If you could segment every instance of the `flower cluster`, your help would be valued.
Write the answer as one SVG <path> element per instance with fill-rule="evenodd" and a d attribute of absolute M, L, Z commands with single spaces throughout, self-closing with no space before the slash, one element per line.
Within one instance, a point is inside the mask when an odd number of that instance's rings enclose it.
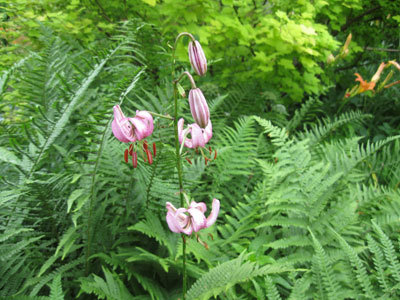
<path fill-rule="evenodd" d="M 187 75 L 191 83 L 192 87 L 188 97 L 190 109 L 195 123 L 188 125 L 184 130 L 184 120 L 182 117 L 178 122 L 177 126 L 179 143 L 188 148 L 196 149 L 196 153 L 199 149 L 205 159 L 205 164 L 212 159 L 207 157 L 202 150 L 212 137 L 212 124 L 210 118 L 210 114 L 207 102 L 201 90 L 197 88 L 193 78 L 189 72 L 184 72 L 180 78 L 176 82 L 176 83 L 181 79 L 183 75 Z M 169 202 L 165 203 L 167 211 L 166 220 L 169 227 L 172 232 L 190 235 L 194 232 L 196 233 L 200 230 L 209 227 L 215 223 L 219 213 L 220 205 L 220 201 L 214 198 L 212 204 L 212 210 L 207 219 L 204 214 L 207 208 L 205 203 L 192 201 L 187 208 L 182 207 L 177 209 Z M 201 46 L 199 42 L 195 40 L 193 36 L 187 33 L 183 33 L 178 36 L 187 35 L 193 40 L 189 44 L 188 49 L 190 62 L 195 72 L 201 76 L 205 75 L 207 68 L 207 61 Z M 197 235 L 197 240 L 207 248 L 207 244 L 201 241 Z M 209 146 L 210 156 L 213 150 Z M 214 160 L 217 156 L 217 152 L 215 151 Z M 191 165 L 191 161 L 186 157 L 186 159 Z"/>
<path fill-rule="evenodd" d="M 143 160 L 151 164 L 156 154 L 156 146 L 153 142 L 153 154 L 151 153 L 148 143 L 144 139 L 152 134 L 154 127 L 152 114 L 161 117 L 172 118 L 145 111 L 136 111 L 135 117 L 126 117 L 118 104 L 113 108 L 114 114 L 114 119 L 111 125 L 114 136 L 120 141 L 124 143 L 130 143 L 128 148 L 124 152 L 124 161 L 128 162 L 130 156 L 135 169 L 138 163 L 138 151 L 141 150 Z M 210 118 L 210 114 L 207 102 L 201 90 L 197 88 L 192 76 L 188 72 L 184 72 L 180 78 L 173 83 L 177 89 L 179 80 L 185 75 L 189 77 L 192 87 L 188 97 L 191 113 L 195 122 L 189 125 L 184 130 L 184 120 L 182 117 L 176 124 L 179 143 L 184 147 L 195 149 L 197 153 L 199 149 L 205 159 L 205 164 L 211 160 L 216 159 L 217 155 L 216 150 L 213 159 L 204 154 L 202 150 L 212 137 L 212 124 Z M 220 203 L 218 199 L 213 199 L 211 214 L 206 218 L 204 214 L 207 208 L 205 203 L 192 201 L 187 208 L 176 208 L 169 202 L 166 203 L 167 213 L 166 220 L 171 231 L 188 235 L 210 226 L 214 224 L 219 213 Z M 188 50 L 190 62 L 195 72 L 201 76 L 205 75 L 207 68 L 207 61 L 205 55 L 199 42 L 195 40 L 193 36 L 187 33 L 181 33 L 178 38 L 183 35 L 188 35 L 192 40 L 189 44 Z M 179 145 L 177 140 L 176 142 L 177 152 L 179 149 Z M 199 242 L 208 247 L 206 243 L 202 242 L 198 239 Z M 212 154 L 212 150 L 209 146 L 210 157 Z M 186 158 L 189 163 L 192 161 Z"/>
<path fill-rule="evenodd" d="M 152 115 L 146 111 L 136 111 L 136 116 L 132 118 L 130 117 L 125 117 L 119 105 L 113 107 L 114 113 L 114 119 L 111 126 L 114 136 L 120 141 L 126 143 L 134 143 L 136 144 L 130 144 L 128 149 L 125 150 L 124 157 L 125 162 L 128 162 L 129 156 L 132 156 L 132 164 L 135 169 L 137 165 L 138 154 L 135 148 L 138 148 L 136 142 L 138 142 L 151 135 L 154 128 Z M 144 140 L 143 145 L 144 160 L 152 164 L 153 160 L 153 156 L 148 148 L 148 144 Z M 156 147 L 153 142 L 153 155 L 156 156 Z"/>
<path fill-rule="evenodd" d="M 208 104 L 201 90 L 197 88 L 193 78 L 188 72 L 184 72 L 178 81 L 182 78 L 183 74 L 187 76 L 191 82 L 192 87 L 188 96 L 190 110 L 195 123 L 188 125 L 184 130 L 184 120 L 182 117 L 178 123 L 178 130 L 179 142 L 188 148 L 195 149 L 197 153 L 199 148 L 201 153 L 205 160 L 205 165 L 209 161 L 214 160 L 217 156 L 216 150 L 213 159 L 211 155 L 213 151 L 210 148 L 210 157 L 208 157 L 206 153 L 201 150 L 208 143 L 212 136 L 212 126 Z M 183 33 L 178 36 L 187 35 L 191 38 L 188 48 L 189 60 L 195 72 L 201 76 L 205 75 L 207 68 L 207 60 L 200 44 L 190 33 Z M 191 164 L 191 160 L 188 157 L 184 158 Z"/>
<path fill-rule="evenodd" d="M 383 62 L 380 64 L 377 70 L 373 76 L 370 82 L 364 80 L 359 73 L 355 73 L 356 79 L 354 80 L 360 84 L 355 86 L 349 91 L 347 90 L 345 94 L 345 98 L 353 97 L 354 96 L 363 93 L 367 91 L 371 91 L 375 93 L 374 89 L 377 83 L 381 79 L 381 75 L 385 68 L 393 66 L 398 70 L 400 70 L 400 66 L 397 62 L 393 61 L 386 62 L 388 63 Z M 387 85 L 387 83 L 393 75 L 393 71 L 390 72 L 379 86 L 377 92 L 378 92 L 383 88 L 388 88 L 396 84 L 400 83 L 400 81 L 397 81 Z"/>

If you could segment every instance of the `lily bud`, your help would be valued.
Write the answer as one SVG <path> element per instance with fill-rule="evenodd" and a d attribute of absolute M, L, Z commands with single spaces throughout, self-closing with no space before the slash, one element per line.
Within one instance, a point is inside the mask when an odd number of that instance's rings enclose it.
<path fill-rule="evenodd" d="M 371 80 L 371 82 L 372 82 L 376 83 L 380 78 L 382 72 L 386 65 L 383 61 L 378 68 L 378 69 L 374 75 L 373 76 Z"/>
<path fill-rule="evenodd" d="M 209 109 L 205 98 L 202 92 L 199 88 L 194 88 L 196 89 L 191 89 L 189 93 L 189 103 L 191 112 L 193 117 L 195 121 L 201 128 L 205 128 L 208 124 L 208 123 L 210 116 Z"/>
<path fill-rule="evenodd" d="M 192 66 L 195 72 L 200 76 L 206 75 L 205 74 L 207 70 L 207 61 L 205 55 L 201 46 L 199 42 L 196 40 L 197 41 L 192 41 L 190 42 L 188 47 L 189 59 Z"/>
<path fill-rule="evenodd" d="M 329 64 L 334 62 L 335 60 L 335 58 L 332 53 L 328 56 L 327 61 L 328 65 Z"/>

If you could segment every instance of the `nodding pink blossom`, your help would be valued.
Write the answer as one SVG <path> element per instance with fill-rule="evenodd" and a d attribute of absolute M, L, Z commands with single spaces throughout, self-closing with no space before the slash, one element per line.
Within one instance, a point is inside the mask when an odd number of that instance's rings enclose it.
<path fill-rule="evenodd" d="M 191 235 L 193 231 L 196 232 L 204 228 L 208 228 L 214 224 L 218 216 L 220 208 L 220 201 L 214 198 L 212 204 L 212 210 L 209 216 L 206 218 L 204 214 L 207 209 L 205 203 L 192 201 L 187 209 L 185 208 L 176 208 L 169 202 L 166 203 L 167 212 L 166 219 L 169 228 L 172 232 L 179 233 L 184 233 L 187 235 Z"/>
<path fill-rule="evenodd" d="M 208 124 L 210 117 L 209 109 L 205 98 L 202 92 L 199 88 L 194 88 L 196 89 L 191 89 L 189 93 L 189 99 L 190 109 L 193 117 L 195 121 L 201 128 L 205 128 Z"/>
<path fill-rule="evenodd" d="M 207 142 L 211 139 L 212 135 L 212 124 L 210 119 L 208 122 L 208 126 L 204 129 L 200 128 L 196 123 L 189 125 L 184 131 L 183 128 L 184 124 L 184 120 L 182 117 L 178 122 L 178 135 L 180 143 L 184 142 L 184 146 L 190 148 L 204 147 Z M 187 138 L 189 134 L 191 134 L 191 138 Z"/>
<path fill-rule="evenodd" d="M 205 74 L 207 70 L 207 61 L 205 55 L 201 46 L 199 42 L 196 40 L 197 41 L 192 41 L 190 42 L 188 47 L 189 59 L 192 66 L 195 72 L 200 76 L 206 75 Z"/>
<path fill-rule="evenodd" d="M 114 113 L 114 119 L 112 123 L 112 131 L 115 137 L 120 141 L 125 143 L 134 142 L 145 138 L 152 134 L 153 130 L 153 119 L 150 113 L 146 111 L 136 111 L 136 116 L 132 118 L 127 118 L 123 113 L 119 105 L 113 107 Z"/>

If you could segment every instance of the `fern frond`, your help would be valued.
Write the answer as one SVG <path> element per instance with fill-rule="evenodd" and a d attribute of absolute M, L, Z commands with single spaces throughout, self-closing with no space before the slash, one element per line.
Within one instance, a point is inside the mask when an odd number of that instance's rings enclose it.
<path fill-rule="evenodd" d="M 374 229 L 378 236 L 383 247 L 383 251 L 385 255 L 386 260 L 389 262 L 389 269 L 392 275 L 398 284 L 400 281 L 400 264 L 396 254 L 396 252 L 392 243 L 390 240 L 380 227 L 373 221 L 372 222 Z"/>
<path fill-rule="evenodd" d="M 265 276 L 265 287 L 267 291 L 267 298 L 273 300 L 280 300 L 283 298 L 281 298 L 277 289 L 275 285 L 270 276 Z"/>
<path fill-rule="evenodd" d="M 50 290 L 50 299 L 55 300 L 64 300 L 64 296 L 62 288 L 61 279 L 61 274 L 60 274 L 55 277 L 54 277 L 53 281 L 50 286 L 49 284 Z"/>
<path fill-rule="evenodd" d="M 275 146 L 280 147 L 286 144 L 288 140 L 288 133 L 286 129 L 287 128 L 280 128 L 276 126 L 273 125 L 270 121 L 263 119 L 259 117 L 254 117 L 255 120 L 264 128 L 264 132 L 268 134 L 269 137 L 271 137 L 271 141 Z"/>
<path fill-rule="evenodd" d="M 118 277 L 114 275 L 106 268 L 102 267 L 106 280 L 94 274 L 91 278 L 80 278 L 81 286 L 81 293 L 94 294 L 100 299 L 116 300 L 123 299 L 132 299 L 133 297 L 129 292 L 122 282 Z"/>
<path fill-rule="evenodd" d="M 339 284 L 336 280 L 335 275 L 332 271 L 332 269 L 329 263 L 329 260 L 323 248 L 319 242 L 315 237 L 312 231 L 309 230 L 313 241 L 314 251 L 315 249 L 315 254 L 314 258 L 316 263 L 320 272 L 319 274 L 316 274 L 316 276 L 321 276 L 324 288 L 327 293 L 328 299 L 338 299 L 340 294 L 340 288 Z"/>
<path fill-rule="evenodd" d="M 257 276 L 283 272 L 290 270 L 290 269 L 284 266 L 269 266 L 261 268 L 254 263 L 248 261 L 244 255 L 242 255 L 237 258 L 226 262 L 212 269 L 195 282 L 189 290 L 187 294 L 187 299 L 207 299 L 212 296 L 216 296 L 226 291 L 238 283 L 249 280 Z"/>
<path fill-rule="evenodd" d="M 355 250 L 333 229 L 330 229 L 336 238 L 339 242 L 342 248 L 346 254 L 351 264 L 355 270 L 354 271 L 356 275 L 357 280 L 361 286 L 367 296 L 371 298 L 375 298 L 375 294 L 374 292 L 363 261 L 359 257 Z"/>
<path fill-rule="evenodd" d="M 389 288 L 387 280 L 386 281 L 387 275 L 385 274 L 386 264 L 383 254 L 377 242 L 368 234 L 367 236 L 368 244 L 369 249 L 373 255 L 373 260 L 376 272 L 377 272 L 377 279 L 380 285 L 380 286 L 385 293 L 389 293 Z"/>

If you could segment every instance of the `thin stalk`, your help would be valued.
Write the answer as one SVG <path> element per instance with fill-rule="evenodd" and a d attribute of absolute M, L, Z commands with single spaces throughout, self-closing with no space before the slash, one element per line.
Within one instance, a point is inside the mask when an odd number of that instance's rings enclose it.
<path fill-rule="evenodd" d="M 175 41 L 174 47 L 172 51 L 172 70 L 173 86 L 174 108 L 174 129 L 175 141 L 176 163 L 178 175 L 179 187 L 180 203 L 180 207 L 184 207 L 183 183 L 182 164 L 180 151 L 180 147 L 178 133 L 178 125 L 177 127 L 178 119 L 178 95 L 177 82 L 175 79 L 175 51 L 177 44 L 178 39 L 184 35 L 179 35 Z M 186 242 L 184 234 L 182 232 L 181 237 L 183 242 L 182 245 L 182 259 L 183 261 L 182 270 L 183 281 L 182 286 L 182 292 L 183 300 L 187 299 L 186 298 L 187 286 L 186 258 Z"/>
<path fill-rule="evenodd" d="M 167 115 L 163 115 L 149 111 L 150 114 L 156 117 L 158 117 L 166 119 L 173 120 L 173 118 L 171 116 Z"/>
<path fill-rule="evenodd" d="M 184 207 L 183 185 L 182 166 L 180 151 L 180 147 L 178 135 L 177 119 L 178 119 L 178 96 L 177 86 L 174 82 L 174 128 L 175 140 L 176 162 L 178 175 L 179 187 L 180 203 L 180 207 Z M 186 299 L 187 282 L 186 265 L 186 241 L 183 233 L 181 234 L 183 243 L 182 246 L 183 268 L 183 299 Z"/>

